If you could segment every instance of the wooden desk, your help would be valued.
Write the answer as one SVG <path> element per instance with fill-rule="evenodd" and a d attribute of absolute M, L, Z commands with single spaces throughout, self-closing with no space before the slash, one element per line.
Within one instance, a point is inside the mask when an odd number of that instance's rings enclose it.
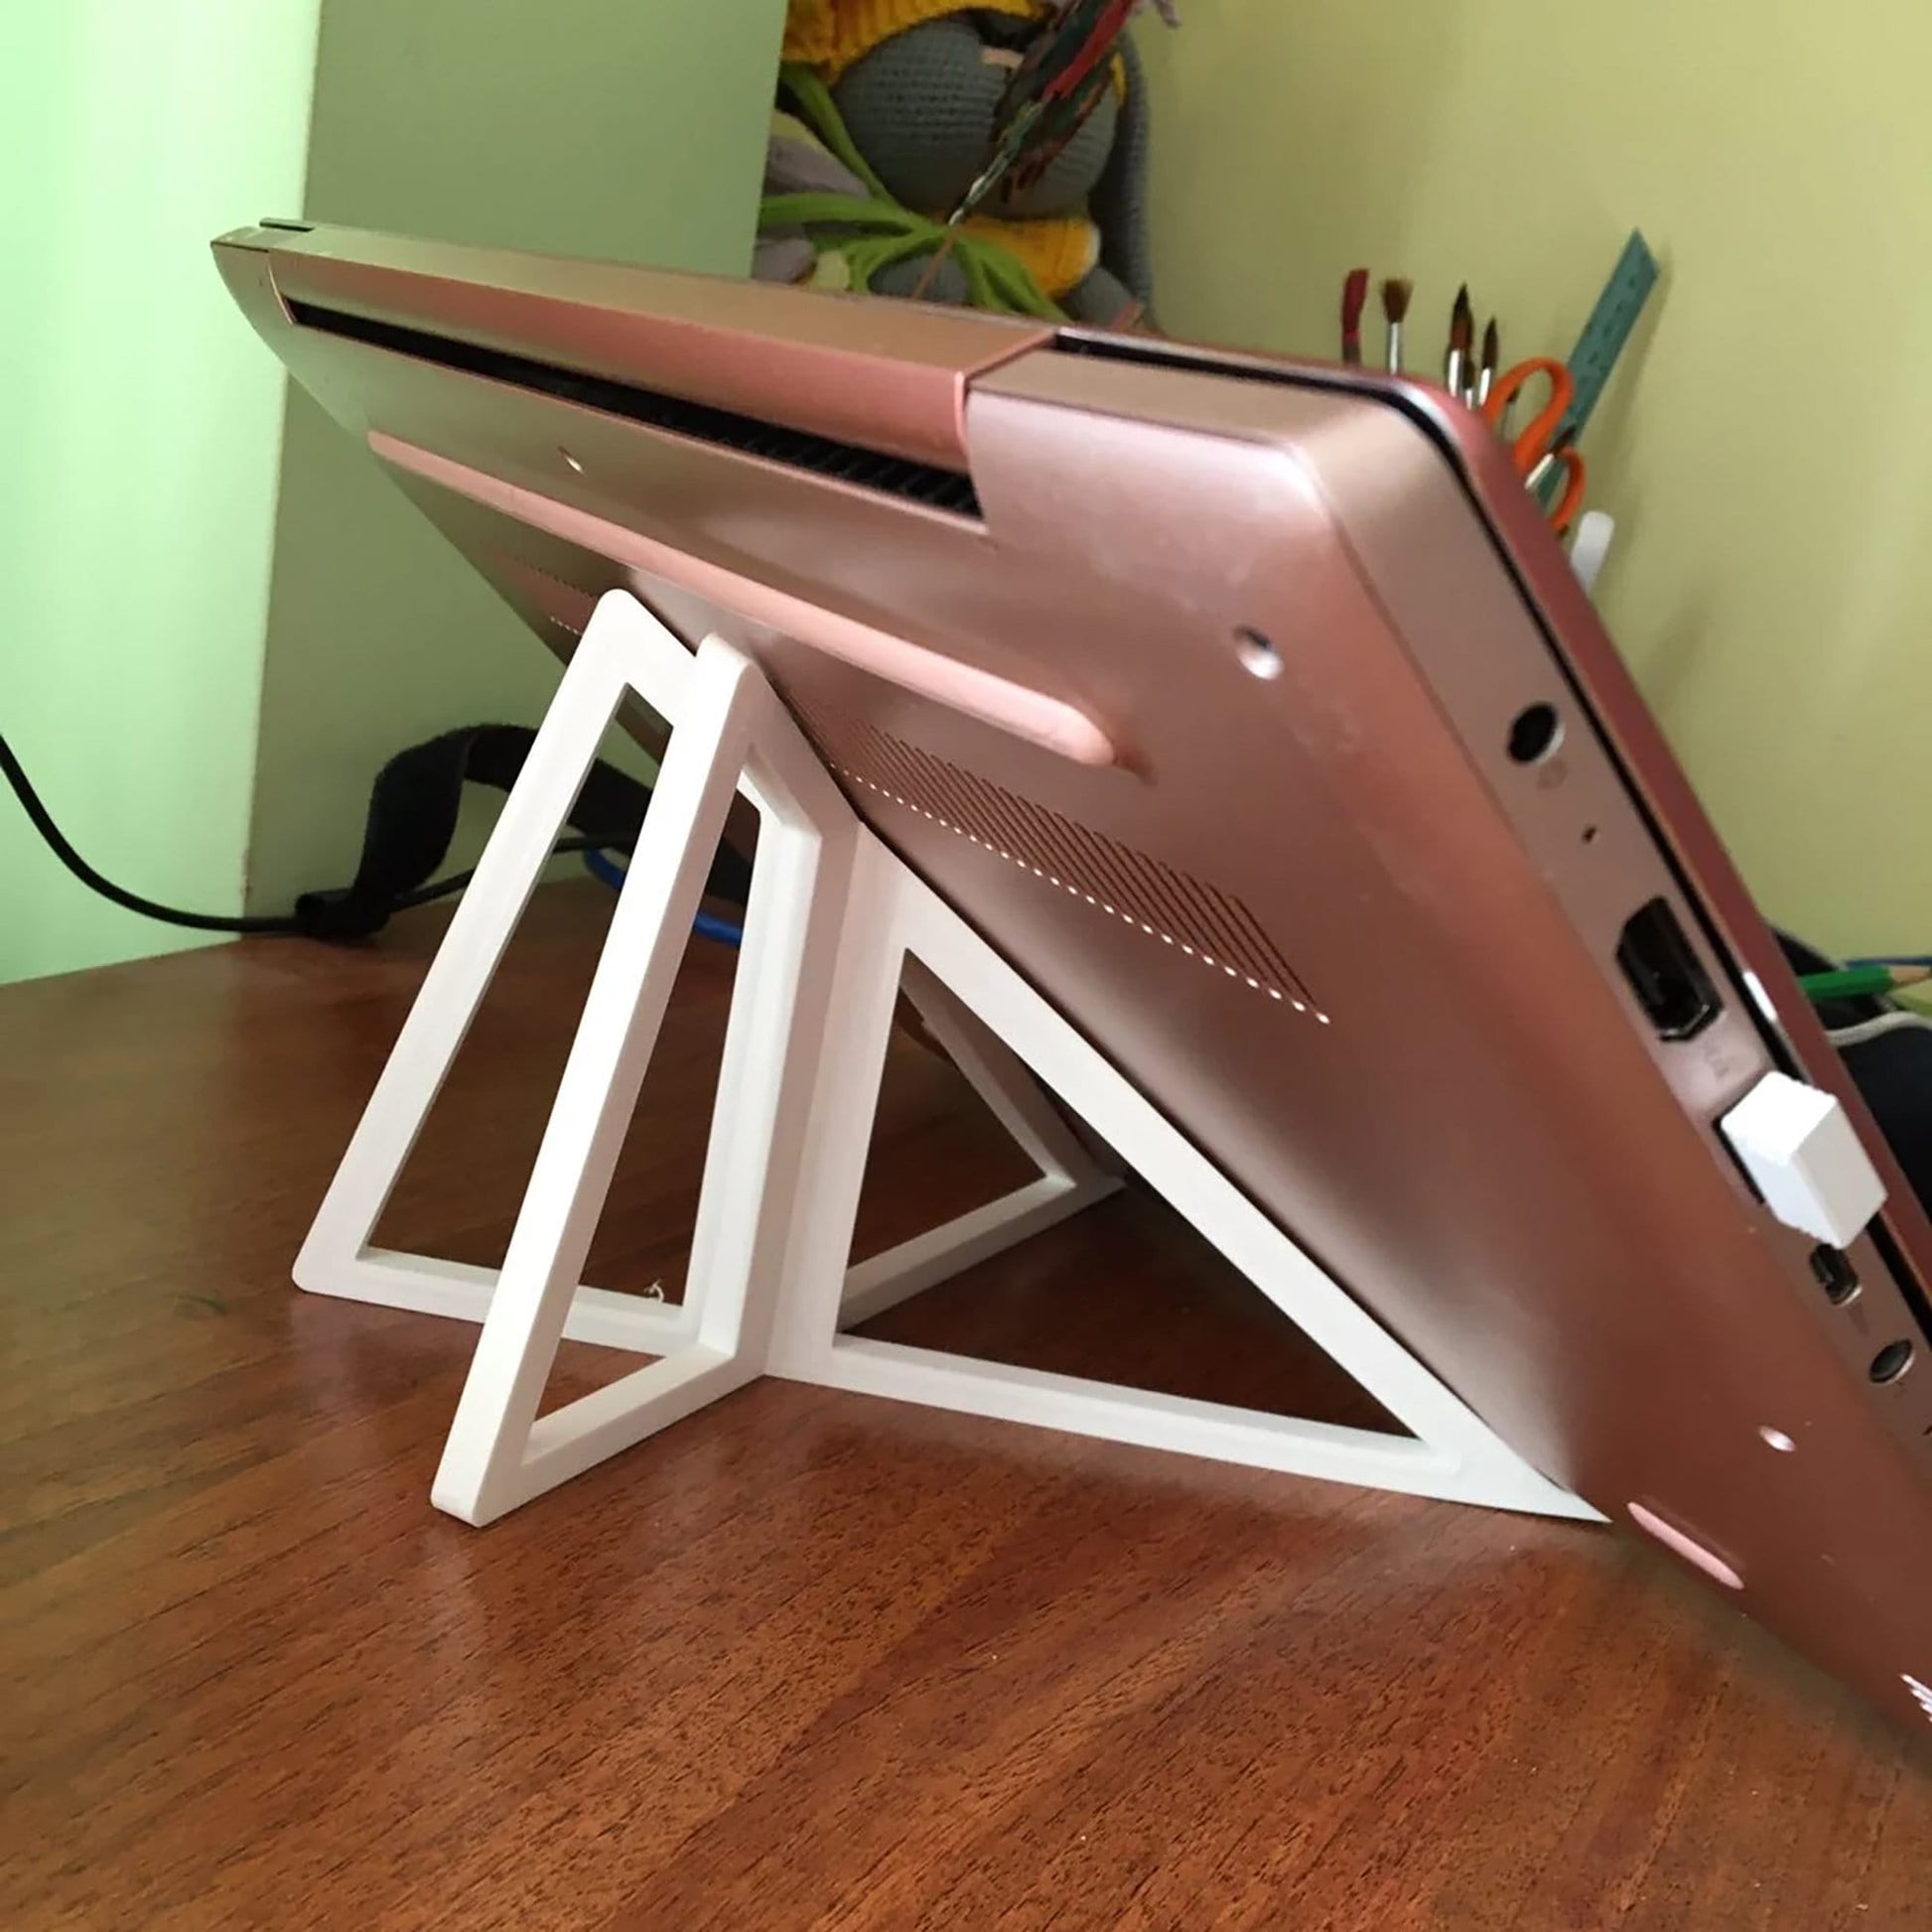
<path fill-rule="evenodd" d="M 1932 1922 L 1932 1759 L 1656 1558 L 1600 1531 L 1340 1489 L 767 1382 L 480 1533 L 433 1513 L 426 1492 L 474 1333 L 456 1324 L 297 1296 L 287 1266 L 413 990 L 438 922 L 421 917 L 366 953 L 263 941 L 0 991 L 0 1275 L 8 1399 L 0 1418 L 0 1922 L 11 1928 L 1449 1928 L 1921 1929 Z M 1371 1426 L 1362 1401 L 1164 1210 L 1131 1194 L 882 1319 L 879 1332 Z M 383 1239 L 491 1262 L 508 1228 L 478 1216 L 527 1167 L 609 900 L 574 885 L 541 895 L 391 1208 Z M 602 1286 L 674 1282 L 690 1226 L 731 956 L 694 947 L 592 1263 Z M 881 1246 L 1025 1176 L 947 1069 L 906 1045 L 891 1073 L 862 1245 Z M 1185 1303 L 1193 1347 L 1152 1358 L 1138 1315 Z M 576 1393 L 620 1361 L 568 1346 L 558 1371 Z"/>

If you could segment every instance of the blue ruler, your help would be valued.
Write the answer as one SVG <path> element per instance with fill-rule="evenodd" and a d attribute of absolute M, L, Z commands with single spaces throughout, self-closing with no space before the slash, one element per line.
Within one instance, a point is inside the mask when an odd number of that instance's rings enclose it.
<path fill-rule="evenodd" d="M 1575 399 L 1559 433 L 1570 439 L 1579 436 L 1590 417 L 1658 280 L 1660 267 L 1640 232 L 1632 233 L 1568 361 L 1575 386 Z"/>

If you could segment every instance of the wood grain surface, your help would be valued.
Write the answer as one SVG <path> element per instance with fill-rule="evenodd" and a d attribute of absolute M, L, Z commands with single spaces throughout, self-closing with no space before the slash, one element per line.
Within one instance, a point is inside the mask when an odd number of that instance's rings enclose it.
<path fill-rule="evenodd" d="M 766 1382 L 480 1533 L 434 1513 L 427 1491 L 474 1332 L 463 1325 L 298 1296 L 288 1265 L 420 975 L 438 921 L 422 915 L 364 952 L 262 941 L 0 991 L 0 1909 L 6 1928 L 1684 1928 L 1686 1932 L 1932 1927 L 1932 1759 L 1657 1557 L 1600 1531 L 1347 1490 Z M 895 1337 L 1376 1426 L 1371 1408 L 1160 1206 L 1132 1192 L 877 1323 Z M 607 907 L 594 888 L 542 893 L 384 1221 L 384 1239 L 483 1262 L 499 1257 Z M 626 1149 L 591 1277 L 616 1289 L 679 1284 L 730 976 L 729 954 L 695 948 Z M 861 1246 L 897 1239 L 1021 1177 L 1014 1158 L 948 1068 L 902 1044 L 892 1065 Z M 571 1393 L 617 1371 L 621 1358 L 567 1348 L 556 1387 Z"/>

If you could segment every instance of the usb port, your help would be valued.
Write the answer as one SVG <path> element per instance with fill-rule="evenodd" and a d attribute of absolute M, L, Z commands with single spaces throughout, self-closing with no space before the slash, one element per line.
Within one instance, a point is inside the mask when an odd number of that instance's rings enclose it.
<path fill-rule="evenodd" d="M 1811 1271 L 1833 1306 L 1844 1306 L 1858 1295 L 1860 1288 L 1859 1278 L 1847 1256 L 1837 1248 L 1822 1244 L 1813 1250 L 1810 1257 Z"/>
<path fill-rule="evenodd" d="M 1673 1041 L 1694 1037 L 1718 1017 L 1722 1004 L 1668 901 L 1660 897 L 1645 905 L 1624 924 L 1616 952 L 1617 964 L 1644 1013 L 1660 1035 Z"/>

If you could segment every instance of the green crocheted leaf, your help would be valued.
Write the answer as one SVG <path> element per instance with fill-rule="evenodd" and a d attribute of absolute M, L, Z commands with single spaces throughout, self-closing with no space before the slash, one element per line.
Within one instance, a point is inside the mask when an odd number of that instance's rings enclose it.
<path fill-rule="evenodd" d="M 764 197 L 760 205 L 759 229 L 837 230 L 839 246 L 851 263 L 855 285 L 869 288 L 876 272 L 896 261 L 944 245 L 949 229 L 889 200 L 875 201 L 820 191 Z M 962 230 L 953 230 L 953 256 L 961 265 L 972 306 L 1056 323 L 1068 318 L 1045 296 L 1027 267 L 1000 244 Z"/>
<path fill-rule="evenodd" d="M 936 242 L 945 231 L 925 217 L 914 214 L 890 200 L 878 201 L 821 191 L 811 191 L 764 197 L 760 204 L 759 228 L 827 225 L 898 233 L 921 234 Z"/>

